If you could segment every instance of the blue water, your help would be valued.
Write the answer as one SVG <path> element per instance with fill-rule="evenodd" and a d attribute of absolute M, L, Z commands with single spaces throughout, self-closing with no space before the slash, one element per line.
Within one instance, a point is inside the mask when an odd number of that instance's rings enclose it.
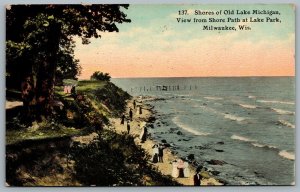
<path fill-rule="evenodd" d="M 295 79 L 291 77 L 240 77 L 238 78 L 149 78 L 127 79 L 111 79 L 114 83 L 132 95 L 147 95 L 164 99 L 148 102 L 153 105 L 157 116 L 157 120 L 154 125 L 154 129 L 149 130 L 156 140 L 166 139 L 172 145 L 172 149 L 183 157 L 193 153 L 197 161 L 212 170 L 220 171 L 218 178 L 224 179 L 231 185 L 289 185 L 294 182 L 295 146 Z M 213 159 L 224 161 L 228 164 L 220 165 L 211 165 L 206 162 Z M 162 91 L 158 86 L 166 86 Z M 178 131 L 182 132 L 182 135 L 177 135 Z"/>

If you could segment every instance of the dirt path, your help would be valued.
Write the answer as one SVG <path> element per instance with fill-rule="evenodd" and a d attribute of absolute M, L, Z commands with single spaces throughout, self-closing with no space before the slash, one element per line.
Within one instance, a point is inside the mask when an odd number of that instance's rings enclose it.
<path fill-rule="evenodd" d="M 6 109 L 10 109 L 16 107 L 24 105 L 23 104 L 23 102 L 19 101 L 10 101 L 6 100 L 5 107 Z"/>
<path fill-rule="evenodd" d="M 150 109 L 149 111 L 149 106 L 147 106 L 143 105 L 142 115 L 139 115 L 136 108 L 135 110 L 133 106 L 132 101 L 129 101 L 127 106 L 126 117 L 128 117 L 129 112 L 129 108 L 133 108 L 133 119 L 130 123 L 130 134 L 134 136 L 135 138 L 135 144 L 140 145 L 148 152 L 151 156 L 152 152 L 152 147 L 155 143 L 154 141 L 147 138 L 147 140 L 143 143 L 140 142 L 139 136 L 142 130 L 142 127 L 146 125 L 146 120 L 152 115 Z M 172 173 L 172 166 L 171 162 L 176 159 L 178 158 L 172 154 L 169 148 L 164 149 L 163 163 L 160 163 L 152 164 L 157 167 L 160 172 L 165 175 L 171 175 Z M 111 119 L 110 120 L 112 125 L 118 133 L 127 132 L 127 125 L 126 120 L 123 125 L 120 124 L 121 120 L 120 118 L 117 119 L 115 118 Z M 174 178 L 176 181 L 184 185 L 193 185 L 193 176 L 195 172 L 193 168 L 190 168 L 190 177 L 186 178 Z M 201 185 L 223 185 L 220 183 L 215 179 L 211 177 L 210 178 L 204 179 L 202 180 Z"/>

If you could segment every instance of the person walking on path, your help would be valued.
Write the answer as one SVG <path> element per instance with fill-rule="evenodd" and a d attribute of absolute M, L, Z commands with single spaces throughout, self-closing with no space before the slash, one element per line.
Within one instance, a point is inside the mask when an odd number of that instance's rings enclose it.
<path fill-rule="evenodd" d="M 142 131 L 140 135 L 141 143 L 144 143 L 146 141 L 147 137 L 147 128 L 144 126 L 142 129 Z"/>
<path fill-rule="evenodd" d="M 161 144 L 159 144 L 158 151 L 158 161 L 162 163 L 163 163 L 163 152 L 164 146 Z"/>
<path fill-rule="evenodd" d="M 130 129 L 130 121 L 128 119 L 127 124 L 127 131 L 129 135 Z"/>
<path fill-rule="evenodd" d="M 125 120 L 125 114 L 123 113 L 121 117 L 121 123 L 119 124 L 123 125 Z"/>
<path fill-rule="evenodd" d="M 129 117 L 132 122 L 133 114 L 132 109 L 130 107 L 129 116 Z"/>
<path fill-rule="evenodd" d="M 156 143 L 152 148 L 153 148 L 153 156 L 152 161 L 153 163 L 157 163 L 158 161 L 158 155 L 159 151 L 158 146 Z"/>
<path fill-rule="evenodd" d="M 189 163 L 186 161 L 184 161 L 184 177 L 189 177 L 190 175 Z"/>
<path fill-rule="evenodd" d="M 178 163 L 176 159 L 172 162 L 172 177 L 174 178 L 178 178 L 179 174 L 178 168 L 176 167 L 178 167 Z"/>
<path fill-rule="evenodd" d="M 194 186 L 200 186 L 201 185 L 201 181 L 202 177 L 200 173 L 202 169 L 202 166 L 199 166 L 196 170 L 196 172 L 193 178 L 194 182 Z"/>
<path fill-rule="evenodd" d="M 181 158 L 180 160 L 179 158 L 177 167 L 178 169 L 179 175 L 178 176 L 179 178 L 183 178 L 184 176 L 184 162 Z"/>
<path fill-rule="evenodd" d="M 134 110 L 136 107 L 136 102 L 137 101 L 133 100 L 133 104 Z"/>

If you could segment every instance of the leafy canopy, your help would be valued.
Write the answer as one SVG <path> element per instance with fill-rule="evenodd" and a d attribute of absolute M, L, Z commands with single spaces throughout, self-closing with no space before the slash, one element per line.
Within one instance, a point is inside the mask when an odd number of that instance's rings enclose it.
<path fill-rule="evenodd" d="M 55 76 L 59 79 L 68 78 L 73 78 L 80 73 L 81 69 L 79 61 L 74 58 L 74 46 L 75 48 L 74 36 L 78 36 L 82 39 L 82 43 L 89 44 L 89 38 L 100 38 L 100 31 L 118 32 L 117 23 L 130 22 L 126 15 L 121 11 L 128 8 L 128 5 L 105 4 L 77 5 L 58 5 L 49 4 L 45 5 L 12 5 L 7 8 L 6 17 L 6 46 L 7 68 L 7 76 L 11 76 L 10 80 L 19 80 L 28 74 L 33 74 L 37 75 L 45 66 L 40 64 L 45 61 L 49 65 L 55 68 L 55 73 L 49 76 Z M 48 59 L 55 56 L 55 60 Z M 19 69 L 17 73 L 16 68 Z"/>
<path fill-rule="evenodd" d="M 101 71 L 97 71 L 93 73 L 90 78 L 92 80 L 97 80 L 106 81 L 110 81 L 111 76 L 107 73 L 99 72 Z"/>

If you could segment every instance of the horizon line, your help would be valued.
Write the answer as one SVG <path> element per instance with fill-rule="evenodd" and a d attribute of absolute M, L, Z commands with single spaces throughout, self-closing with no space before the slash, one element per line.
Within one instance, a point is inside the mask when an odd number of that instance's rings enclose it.
<path fill-rule="evenodd" d="M 247 78 L 264 77 L 268 77 L 272 78 L 279 77 L 295 77 L 295 75 L 291 76 L 292 75 L 282 75 L 278 76 L 173 76 L 165 77 L 167 76 L 162 76 L 152 77 L 154 76 L 148 77 L 117 77 L 111 77 L 111 79 L 130 79 L 147 78 L 149 79 L 154 78 Z M 78 80 L 91 80 L 89 79 L 82 79 L 78 78 Z"/>
<path fill-rule="evenodd" d="M 110 78 L 115 79 L 132 78 L 233 78 L 250 77 L 296 77 L 294 76 L 285 75 L 285 76 L 282 75 L 278 76 L 170 76 L 168 77 L 164 76 L 150 77 L 112 77 Z"/>

